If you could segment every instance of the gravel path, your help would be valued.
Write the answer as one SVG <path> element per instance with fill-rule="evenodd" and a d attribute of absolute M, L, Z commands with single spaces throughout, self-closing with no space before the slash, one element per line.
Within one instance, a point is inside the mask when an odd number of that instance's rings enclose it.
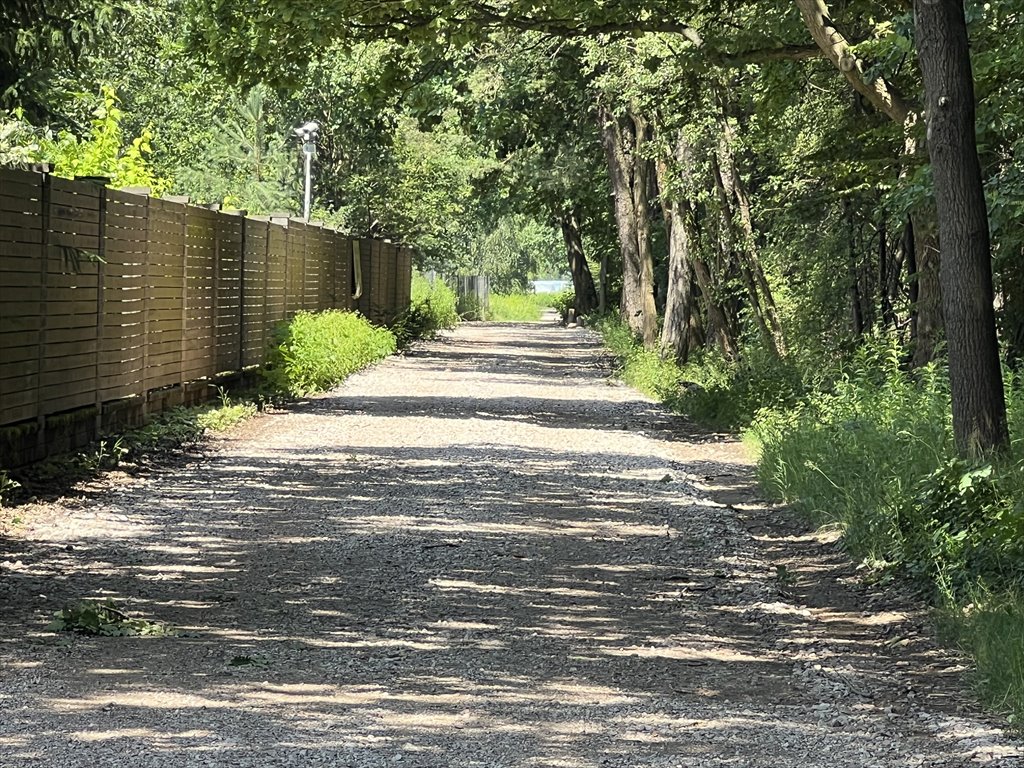
<path fill-rule="evenodd" d="M 783 511 L 759 505 L 741 449 L 723 436 L 701 434 L 609 377 L 608 361 L 589 332 L 546 325 L 474 325 L 356 376 L 332 393 L 244 426 L 191 463 L 110 488 L 91 499 L 24 511 L 31 523 L 0 542 L 0 766 L 352 766 L 553 766 L 738 766 L 771 768 L 1024 765 L 1015 741 L 978 713 L 963 689 L 959 662 L 934 648 L 912 603 L 865 589 L 830 537 L 803 532 Z M 68 599 L 112 595 L 130 610 L 183 628 L 176 638 L 97 638 L 46 634 L 48 617 Z"/>

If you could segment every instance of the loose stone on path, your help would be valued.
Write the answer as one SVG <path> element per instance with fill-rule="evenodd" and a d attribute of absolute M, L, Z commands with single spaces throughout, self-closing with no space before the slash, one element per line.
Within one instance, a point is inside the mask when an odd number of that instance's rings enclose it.
<path fill-rule="evenodd" d="M 980 713 L 964 687 L 962 662 L 933 646 L 919 605 L 861 587 L 834 539 L 802 530 L 788 514 L 760 503 L 743 450 L 729 439 L 700 432 L 611 378 L 607 357 L 591 332 L 540 324 L 473 324 L 355 376 L 331 393 L 257 420 L 216 443 L 206 457 L 109 491 L 98 501 L 35 510 L 37 521 L 0 544 L 0 766 L 225 766 L 614 767 L 884 768 L 1024 765 L 1019 743 Z M 132 612 L 182 628 L 177 637 L 95 638 L 47 634 L 48 619 L 68 600 L 108 595 Z"/>

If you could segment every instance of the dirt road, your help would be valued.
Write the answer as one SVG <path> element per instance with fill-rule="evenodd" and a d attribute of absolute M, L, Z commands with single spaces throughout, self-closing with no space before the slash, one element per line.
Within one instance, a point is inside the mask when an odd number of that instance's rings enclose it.
<path fill-rule="evenodd" d="M 912 605 L 862 588 L 832 538 L 801 531 L 786 513 L 759 504 L 741 448 L 724 437 L 702 434 L 610 378 L 608 362 L 592 334 L 554 326 L 479 324 L 360 374 L 330 394 L 251 422 L 189 464 L 112 487 L 92 499 L 33 510 L 29 525 L 0 544 L 0 766 L 352 766 L 472 766 L 841 768 L 1024 765 L 1017 743 L 976 713 L 956 659 L 933 648 Z M 45 633 L 51 614 L 69 599 L 110 595 L 131 612 L 178 626 L 178 636 L 143 638 L 80 637 Z"/>

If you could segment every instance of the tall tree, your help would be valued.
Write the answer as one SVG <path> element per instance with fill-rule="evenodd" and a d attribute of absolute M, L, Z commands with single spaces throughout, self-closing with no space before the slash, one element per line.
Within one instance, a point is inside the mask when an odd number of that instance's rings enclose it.
<path fill-rule="evenodd" d="M 614 198 L 614 207 L 622 259 L 623 281 L 620 308 L 623 319 L 649 349 L 655 345 L 657 330 L 657 312 L 654 293 L 653 258 L 651 249 L 649 201 L 651 162 L 645 155 L 645 147 L 650 138 L 650 126 L 646 119 L 630 112 L 616 115 L 602 104 L 597 111 L 602 143 L 607 160 Z"/>
<path fill-rule="evenodd" d="M 932 166 L 938 212 L 944 311 L 946 319 L 954 433 L 958 449 L 962 454 L 987 453 L 1009 444 L 994 314 L 989 227 L 976 144 L 974 88 L 963 0 L 914 0 L 918 56 L 927 95 L 928 147 Z"/>

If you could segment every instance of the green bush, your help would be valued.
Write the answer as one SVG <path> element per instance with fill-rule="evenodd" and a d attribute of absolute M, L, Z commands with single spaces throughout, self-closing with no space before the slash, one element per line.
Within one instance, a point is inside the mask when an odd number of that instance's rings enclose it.
<path fill-rule="evenodd" d="M 759 448 L 759 475 L 766 492 L 789 503 L 818 524 L 837 523 L 844 529 L 847 544 L 858 557 L 886 563 L 897 548 L 896 511 L 911 499 L 920 480 L 934 471 L 951 451 L 950 407 L 942 370 L 933 367 L 912 375 L 900 369 L 897 349 L 864 348 L 828 389 L 809 392 L 794 408 L 774 407 L 761 410 L 747 433 Z"/>
<path fill-rule="evenodd" d="M 420 274 L 416 272 L 413 277 L 410 306 L 394 323 L 393 328 L 398 347 L 403 348 L 415 340 L 432 338 L 441 330 L 454 328 L 460 319 L 456 309 L 457 299 L 455 292 L 439 278 L 432 283 Z"/>
<path fill-rule="evenodd" d="M 267 383 L 273 391 L 293 396 L 301 396 L 331 388 L 339 383 L 352 373 L 396 351 L 396 337 L 388 330 L 374 326 L 359 314 L 329 309 L 321 313 L 299 312 L 288 322 L 278 328 L 278 342 L 272 351 L 264 375 Z"/>
<path fill-rule="evenodd" d="M 607 315 L 599 319 L 594 326 L 602 335 L 606 347 L 614 353 L 619 363 L 619 376 L 625 381 L 650 397 L 663 401 L 672 406 L 678 394 L 682 376 L 681 370 L 672 362 L 662 359 L 657 352 L 645 349 L 625 323 L 616 316 Z"/>
<path fill-rule="evenodd" d="M 620 377 L 641 391 L 669 405 L 672 409 L 706 425 L 721 429 L 736 429 L 747 426 L 758 411 L 766 407 L 788 408 L 796 403 L 807 387 L 799 368 L 793 361 L 783 360 L 754 348 L 745 352 L 743 360 L 737 363 L 728 363 L 717 354 L 709 352 L 681 367 L 672 360 L 662 358 L 658 351 L 645 349 L 622 320 L 615 316 L 605 316 L 595 323 L 606 345 L 620 360 Z"/>
<path fill-rule="evenodd" d="M 568 322 L 569 310 L 575 307 L 575 294 L 573 288 L 567 288 L 562 291 L 554 294 L 550 304 L 560 315 L 563 322 Z"/>

